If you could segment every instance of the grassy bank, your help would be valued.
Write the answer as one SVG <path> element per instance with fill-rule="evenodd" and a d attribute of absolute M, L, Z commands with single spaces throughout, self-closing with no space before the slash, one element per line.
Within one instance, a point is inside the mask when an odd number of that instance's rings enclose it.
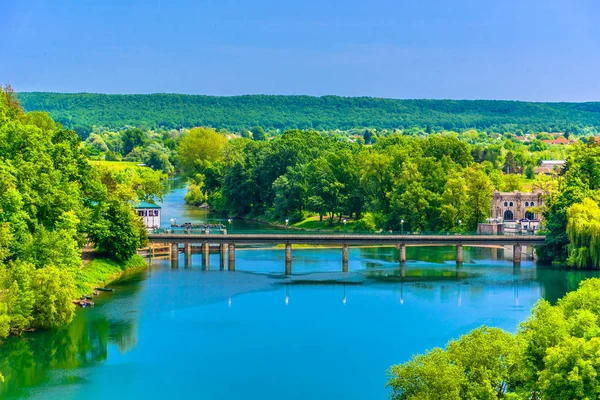
<path fill-rule="evenodd" d="M 78 271 L 75 278 L 76 280 L 77 296 L 91 293 L 95 287 L 101 287 L 117 279 L 123 272 L 138 268 L 142 268 L 147 265 L 145 260 L 140 255 L 135 255 L 128 260 L 120 263 L 107 259 L 98 258 L 94 259 Z"/>
<path fill-rule="evenodd" d="M 340 222 L 336 216 L 331 224 L 329 220 L 325 216 L 321 222 L 318 215 L 314 215 L 306 218 L 301 221 L 291 224 L 287 227 L 291 230 L 295 229 L 311 231 L 343 231 L 344 227 L 343 218 Z M 240 217 L 240 218 L 263 223 L 281 228 L 286 228 L 285 220 L 270 219 L 265 216 L 254 216 L 252 217 Z M 345 229 L 349 232 L 354 230 L 356 221 L 353 219 L 347 218 Z"/>

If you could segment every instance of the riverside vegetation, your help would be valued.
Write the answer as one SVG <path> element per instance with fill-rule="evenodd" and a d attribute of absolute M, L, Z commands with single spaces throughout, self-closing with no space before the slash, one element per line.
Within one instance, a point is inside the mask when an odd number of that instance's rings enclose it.
<path fill-rule="evenodd" d="M 322 226 L 339 227 L 343 217 L 351 220 L 353 230 L 470 231 L 489 215 L 491 190 L 509 191 L 535 188 L 544 192 L 546 208 L 532 210 L 545 215 L 547 244 L 538 249 L 539 258 L 581 268 L 600 267 L 600 146 L 593 137 L 597 124 L 587 113 L 597 105 L 532 105 L 524 103 L 484 102 L 467 104 L 507 106 L 507 119 L 460 118 L 444 126 L 442 114 L 426 114 L 403 125 L 386 125 L 374 130 L 363 119 L 339 126 L 347 131 L 288 130 L 282 133 L 276 130 L 286 128 L 254 117 L 266 127 L 247 128 L 248 122 L 203 121 L 220 129 L 204 128 L 169 130 L 180 123 L 115 119 L 102 128 L 87 125 L 84 144 L 72 132 L 61 128 L 41 112 L 22 113 L 12 92 L 4 92 L 4 111 L 0 111 L 1 146 L 19 141 L 2 154 L 4 187 L 18 195 L 0 195 L 2 229 L 6 232 L 0 251 L 3 262 L 3 289 L 0 306 L 0 323 L 17 333 L 28 327 L 51 327 L 66 323 L 72 314 L 66 302 L 76 290 L 77 269 L 82 270 L 79 251 L 86 237 L 92 239 L 97 249 L 122 261 L 145 241 L 138 220 L 131 212 L 128 201 L 160 196 L 160 175 L 178 170 L 190 180 L 187 202 L 208 205 L 225 215 L 304 224 L 317 218 Z M 394 399 L 452 398 L 598 398 L 600 394 L 598 351 L 600 313 L 597 309 L 600 281 L 591 279 L 553 306 L 541 300 L 515 336 L 494 328 L 481 327 L 441 349 L 435 349 L 389 371 L 389 383 Z M 549 178 L 533 174 L 536 165 L 543 159 L 567 159 L 567 165 Z M 557 137 L 540 130 L 558 130 L 576 143 L 566 146 L 549 144 L 543 140 Z M 105 160 L 143 162 L 155 169 L 112 168 Z M 579 110 L 583 119 L 574 125 L 547 122 Z M 72 114 L 68 125 L 97 123 L 90 114 Z M 467 102 L 438 103 L 459 114 Z M 527 122 L 514 116 L 534 110 L 545 110 Z M 69 253 L 53 251 L 54 238 L 61 237 Z M 100 160 L 94 169 L 86 159 L 89 154 Z M 29 155 L 51 157 L 38 165 Z M 109 101 L 140 100 L 125 96 L 103 99 Z M 331 118 L 319 129 L 336 129 Z M 25 175 L 21 171 L 25 161 L 34 164 Z M 46 274 L 59 284 L 45 285 Z M 65 199 L 54 192 L 67 191 L 70 195 Z M 46 308 L 48 292 L 54 304 Z M 24 286 L 31 296 L 20 296 Z M 46 309 L 67 311 L 48 314 Z M 67 110 L 49 110 L 66 115 Z M 31 303 L 19 304 L 21 297 Z M 316 127 L 297 123 L 296 127 Z M 49 184 L 41 179 L 56 179 Z"/>
<path fill-rule="evenodd" d="M 101 283 L 125 268 L 146 265 L 134 252 L 147 241 L 146 229 L 131 208 L 130 202 L 160 196 L 162 173 L 148 169 L 133 169 L 115 170 L 109 167 L 94 167 L 89 163 L 87 152 L 76 133 L 57 124 L 44 112 L 24 112 L 11 88 L 0 89 L 0 340 L 11 333 L 17 335 L 29 329 L 45 329 L 65 326 L 72 320 L 74 312 L 73 298 L 84 292 L 90 293 L 92 285 Z M 95 246 L 95 256 L 113 260 L 95 260 L 86 265 L 82 261 L 82 249 L 89 241 Z"/>

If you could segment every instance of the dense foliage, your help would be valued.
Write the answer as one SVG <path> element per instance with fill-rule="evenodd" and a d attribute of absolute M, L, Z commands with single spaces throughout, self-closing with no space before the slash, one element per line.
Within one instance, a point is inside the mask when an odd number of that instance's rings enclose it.
<path fill-rule="evenodd" d="M 600 394 L 600 279 L 594 278 L 582 282 L 578 290 L 567 294 L 554 306 L 542 299 L 535 306 L 529 319 L 521 324 L 515 336 L 499 329 L 483 327 L 474 330 L 455 341 L 450 342 L 445 350 L 437 348 L 423 355 L 416 355 L 408 362 L 390 367 L 388 385 L 391 389 L 393 399 L 403 400 L 416 399 L 531 399 L 535 398 L 559 400 L 564 399 L 599 399 Z"/>
<path fill-rule="evenodd" d="M 137 175 L 125 172 L 114 173 L 105 169 L 92 167 L 88 161 L 86 149 L 82 146 L 80 137 L 73 130 L 67 130 L 56 124 L 46 113 L 38 112 L 25 113 L 12 90 L 8 87 L 0 91 L 0 340 L 11 332 L 18 334 L 30 328 L 50 328 L 64 325 L 71 320 L 74 310 L 72 300 L 76 292 L 75 277 L 82 266 L 81 249 L 91 238 L 98 250 L 115 259 L 126 259 L 132 256 L 137 248 L 145 243 L 146 233 L 128 203 L 157 190 L 151 179 L 132 180 Z M 119 234 L 119 240 L 107 244 L 107 239 Z"/>
<path fill-rule="evenodd" d="M 550 156 L 550 149 L 532 152 L 521 142 L 473 131 L 460 134 L 450 132 L 426 135 L 396 134 L 380 138 L 371 146 L 336 137 L 330 137 L 314 131 L 289 130 L 270 141 L 260 141 L 234 137 L 226 143 L 224 135 L 204 127 L 182 133 L 179 149 L 179 166 L 192 182 L 185 201 L 198 205 L 206 203 L 227 216 L 250 216 L 294 223 L 313 215 L 332 224 L 345 218 L 353 220 L 353 229 L 366 231 L 370 230 L 443 231 L 472 230 L 490 215 L 491 195 L 494 188 L 512 191 L 522 189 L 523 176 L 515 173 L 537 163 L 537 159 Z M 513 174 L 505 174 L 501 171 L 506 163 L 511 163 Z M 479 147 L 482 143 L 488 144 L 484 150 Z"/>
<path fill-rule="evenodd" d="M 399 129 L 417 127 L 439 129 L 464 130 L 470 128 L 503 132 L 519 129 L 526 131 L 570 131 L 577 134 L 587 127 L 600 128 L 600 103 L 534 103 L 511 101 L 402 100 L 360 97 L 354 98 L 331 96 L 322 97 L 249 95 L 245 96 L 222 97 L 173 94 L 117 95 L 80 93 L 74 94 L 33 92 L 19 94 L 25 109 L 46 111 L 58 122 L 75 129 L 79 127 L 104 126 L 120 128 L 126 125 L 173 128 L 201 126 L 207 126 L 238 131 L 258 125 L 268 130 L 305 129 L 327 130 L 369 127 L 380 129 Z"/>
<path fill-rule="evenodd" d="M 584 267 L 600 267 L 598 256 L 600 252 L 600 244 L 597 231 L 598 218 L 597 211 L 597 203 L 600 198 L 600 144 L 593 139 L 584 144 L 579 144 L 573 147 L 567 159 L 567 164 L 558 180 L 558 187 L 548 200 L 549 207 L 545 213 L 547 236 L 546 244 L 539 249 L 539 255 L 543 261 L 553 261 L 568 262 L 571 266 Z"/>

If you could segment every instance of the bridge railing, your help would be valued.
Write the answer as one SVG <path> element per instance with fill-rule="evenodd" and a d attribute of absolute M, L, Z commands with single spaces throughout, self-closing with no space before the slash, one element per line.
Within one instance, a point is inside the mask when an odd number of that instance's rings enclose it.
<path fill-rule="evenodd" d="M 415 236 L 454 236 L 458 235 L 481 236 L 529 236 L 533 234 L 529 233 L 518 233 L 490 234 L 479 233 L 472 231 L 451 232 L 429 231 L 414 232 L 398 231 L 360 231 L 326 230 L 311 230 L 289 229 L 290 230 L 278 229 L 242 230 L 210 229 L 207 234 L 206 229 L 198 229 L 194 228 L 188 229 L 176 227 L 178 228 L 168 228 L 154 229 L 149 233 L 156 234 L 183 234 L 206 235 L 243 234 L 247 235 L 260 234 L 295 235 L 319 235 L 317 234 L 330 235 L 350 236 L 359 235 L 371 235 L 392 236 L 396 235 Z"/>

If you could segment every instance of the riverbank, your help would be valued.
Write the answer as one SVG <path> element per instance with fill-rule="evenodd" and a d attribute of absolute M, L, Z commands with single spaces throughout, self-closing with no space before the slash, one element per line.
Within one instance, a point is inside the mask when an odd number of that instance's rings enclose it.
<path fill-rule="evenodd" d="M 104 258 L 94 258 L 76 273 L 75 279 L 76 285 L 76 293 L 77 297 L 82 295 L 91 293 L 95 287 L 102 287 L 118 279 L 121 275 L 127 271 L 143 268 L 147 266 L 146 261 L 140 256 L 136 254 L 126 261 L 120 263 Z"/>

